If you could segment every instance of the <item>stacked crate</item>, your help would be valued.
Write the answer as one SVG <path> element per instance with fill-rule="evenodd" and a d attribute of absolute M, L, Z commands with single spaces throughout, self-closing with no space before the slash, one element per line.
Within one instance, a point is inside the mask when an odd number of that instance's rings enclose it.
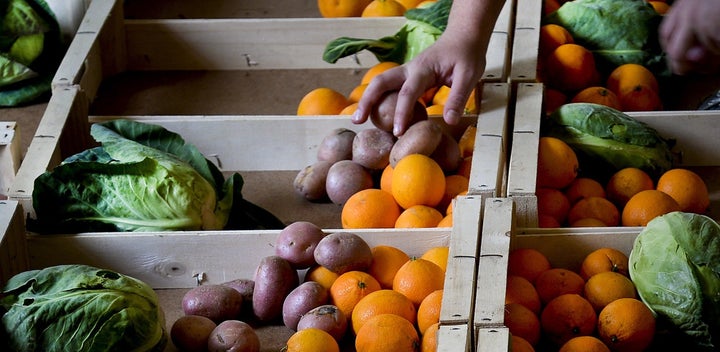
<path fill-rule="evenodd" d="M 393 34 L 404 24 L 405 18 L 365 18 L 273 17 L 274 5 L 241 2 L 238 19 L 203 13 L 200 18 L 187 18 L 198 6 L 188 1 L 177 2 L 182 19 L 167 14 L 167 7 L 148 5 L 161 18 L 127 18 L 122 0 L 93 0 L 53 81 L 53 94 L 9 193 L 8 226 L 16 231 L 6 231 L 2 244 L 3 280 L 20 271 L 67 263 L 87 264 L 116 270 L 145 281 L 158 291 L 169 326 L 181 313 L 181 295 L 198 283 L 198 276 L 207 284 L 224 282 L 234 278 L 252 277 L 261 258 L 274 253 L 272 248 L 279 231 L 210 231 L 159 233 L 90 233 L 44 236 L 16 230 L 26 217 L 34 218 L 32 199 L 34 178 L 58 165 L 62 160 L 93 145 L 88 129 L 92 123 L 122 118 L 157 124 L 181 135 L 187 142 L 195 145 L 224 172 L 241 172 L 245 181 L 243 196 L 274 213 L 286 224 L 300 219 L 314 222 L 328 233 L 340 231 L 339 208 L 332 204 L 312 204 L 296 196 L 291 183 L 298 171 L 315 160 L 319 141 L 334 128 L 343 127 L 357 131 L 372 127 L 370 123 L 354 125 L 344 116 L 296 116 L 294 110 L 302 95 L 318 86 L 332 84 L 345 92 L 359 83 L 362 73 L 378 61 L 370 53 L 361 53 L 331 66 L 320 59 L 326 42 L 340 36 L 375 38 Z M 354 231 L 372 245 L 384 244 L 395 246 L 416 257 L 433 246 L 450 246 L 442 308 L 438 351 L 474 351 L 473 316 L 483 203 L 487 197 L 504 197 L 507 162 L 510 89 L 506 81 L 512 6 L 507 5 L 491 41 L 486 75 L 479 85 L 478 114 L 465 116 L 459 126 L 445 126 L 456 138 L 470 125 L 478 125 L 468 196 L 456 199 L 453 228 L 401 229 L 362 229 Z M 144 5 L 127 1 L 128 9 Z M 175 96 L 173 100 L 158 100 L 158 96 Z"/>

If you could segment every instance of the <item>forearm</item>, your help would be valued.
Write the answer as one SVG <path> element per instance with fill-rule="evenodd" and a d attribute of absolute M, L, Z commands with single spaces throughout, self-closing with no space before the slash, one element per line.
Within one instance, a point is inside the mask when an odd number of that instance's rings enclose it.
<path fill-rule="evenodd" d="M 467 42 L 475 44 L 480 50 L 486 51 L 491 35 L 493 31 L 498 17 L 504 5 L 505 0 L 454 0 L 448 20 L 448 25 L 445 31 L 447 34 Z"/>

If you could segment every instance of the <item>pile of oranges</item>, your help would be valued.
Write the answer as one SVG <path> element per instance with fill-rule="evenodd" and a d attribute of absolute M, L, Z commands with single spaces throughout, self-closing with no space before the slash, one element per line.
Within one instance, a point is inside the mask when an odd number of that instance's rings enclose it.
<path fill-rule="evenodd" d="M 709 206 L 709 195 L 707 186 L 702 178 L 692 170 L 677 168 L 668 170 L 655 180 L 643 170 L 633 167 L 624 168 L 615 172 L 604 184 L 600 181 L 589 177 L 578 177 L 578 160 L 573 150 L 562 140 L 552 137 L 540 137 L 537 181 L 538 227 L 555 227 L 568 226 L 572 227 L 603 226 L 644 226 L 655 217 L 674 211 L 705 213 Z"/>
<path fill-rule="evenodd" d="M 564 103 L 573 102 L 587 102 L 605 105 L 621 111 L 655 111 L 664 109 L 656 76 L 645 66 L 633 62 L 615 67 L 610 73 L 602 73 L 598 68 L 596 59 L 590 49 L 578 43 L 567 29 L 557 24 L 544 24 L 540 29 L 538 64 L 538 80 L 546 84 L 546 92 L 544 100 L 545 110 L 548 114 Z M 565 1 L 557 0 L 544 0 L 545 13 L 549 13 L 557 9 Z M 663 1 L 649 1 L 661 15 L 670 7 Z"/>
<path fill-rule="evenodd" d="M 326 288 L 330 294 L 330 303 L 335 306 L 348 321 L 347 332 L 339 339 L 334 338 L 329 334 L 309 329 L 296 331 L 288 341 L 287 352 L 313 351 L 320 352 L 333 352 L 339 350 L 339 346 L 349 342 L 354 344 L 356 350 L 360 352 L 379 351 L 436 351 L 445 272 L 446 268 L 449 248 L 444 246 L 434 247 L 427 250 L 419 257 L 411 257 L 399 248 L 387 245 L 378 245 L 372 248 L 373 258 L 371 266 L 365 271 L 349 271 L 339 275 L 321 266 L 312 267 L 305 275 L 305 281 L 316 281 Z"/>
<path fill-rule="evenodd" d="M 401 16 L 409 9 L 415 8 L 419 6 L 426 6 L 422 3 L 432 3 L 436 0 L 318 0 L 318 8 L 322 17 L 328 18 L 345 17 L 378 17 Z"/>
<path fill-rule="evenodd" d="M 512 351 L 533 351 L 541 347 L 562 352 L 613 351 L 641 351 L 650 346 L 655 335 L 656 322 L 653 313 L 638 297 L 635 286 L 628 275 L 628 258 L 622 251 L 604 246 L 586 255 L 577 271 L 552 266 L 547 257 L 541 252 L 532 248 L 522 248 L 511 251 L 509 256 L 504 321 L 511 334 Z"/>

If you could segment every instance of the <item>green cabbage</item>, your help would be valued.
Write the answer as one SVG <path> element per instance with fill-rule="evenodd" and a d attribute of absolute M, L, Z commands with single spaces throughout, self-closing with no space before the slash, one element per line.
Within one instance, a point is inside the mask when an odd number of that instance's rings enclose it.
<path fill-rule="evenodd" d="M 575 0 L 566 2 L 557 10 L 544 18 L 544 23 L 551 23 L 561 25 L 569 31 L 575 42 L 589 49 L 593 53 L 601 69 L 607 70 L 625 63 L 634 63 L 643 65 L 658 73 L 667 73 L 667 67 L 659 41 L 658 30 L 662 18 L 646 0 Z"/>
<path fill-rule="evenodd" d="M 178 135 L 159 126 L 128 120 L 115 120 L 91 125 L 91 134 L 102 145 L 72 156 L 55 168 L 37 177 L 34 184 L 33 201 L 36 217 L 28 221 L 28 230 L 41 233 L 72 233 L 92 231 L 149 231 L 283 228 L 282 222 L 266 211 L 243 199 L 241 194 L 242 178 L 237 173 L 225 180 L 219 169 L 209 161 L 192 145 L 188 144 Z"/>
<path fill-rule="evenodd" d="M 59 352 L 110 351 L 162 351 L 167 342 L 164 316 L 155 293 L 148 285 L 141 281 L 115 272 L 83 265 L 60 265 L 38 270 L 28 271 L 15 275 L 5 284 L 0 302 L 2 310 L 2 339 L 6 345 L 3 349 L 20 352 L 31 351 Z"/>
<path fill-rule="evenodd" d="M 407 10 L 404 15 L 407 20 L 404 26 L 395 35 L 374 39 L 366 39 L 347 37 L 342 37 L 335 39 L 328 43 L 323 54 L 323 60 L 329 63 L 336 63 L 340 58 L 352 55 L 364 50 L 371 51 L 380 62 L 390 61 L 402 64 L 409 61 L 436 41 L 446 28 L 452 0 L 439 0 L 430 6 Z"/>
<path fill-rule="evenodd" d="M 669 324 L 671 330 L 680 332 L 684 336 L 683 343 L 691 344 L 693 351 L 716 351 L 720 345 L 720 226 L 712 219 L 706 216 L 692 213 L 673 212 L 656 218 L 649 222 L 636 239 L 629 258 L 629 272 L 641 298 L 657 315 L 659 319 Z"/>

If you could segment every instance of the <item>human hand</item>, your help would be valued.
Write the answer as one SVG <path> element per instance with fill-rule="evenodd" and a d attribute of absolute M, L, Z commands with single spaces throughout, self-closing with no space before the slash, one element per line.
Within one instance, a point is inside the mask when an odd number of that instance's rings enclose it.
<path fill-rule="evenodd" d="M 361 99 L 358 104 L 358 109 L 351 119 L 355 123 L 360 124 L 365 122 L 374 106 L 378 105 L 387 92 L 398 91 L 398 98 L 393 121 L 393 134 L 398 136 L 404 133 L 412 119 L 411 114 L 415 103 L 427 89 L 444 85 L 452 87 L 444 108 L 444 119 L 449 125 L 458 123 L 469 95 L 475 87 L 485 68 L 485 52 L 477 41 L 466 38 L 464 34 L 446 31 L 437 41 L 412 60 L 400 66 L 390 69 L 375 77 L 366 88 Z"/>
<path fill-rule="evenodd" d="M 664 17 L 660 27 L 660 42 L 667 54 L 670 67 L 674 73 L 682 75 L 693 72 L 702 73 L 720 72 L 720 0 L 676 0 Z"/>

